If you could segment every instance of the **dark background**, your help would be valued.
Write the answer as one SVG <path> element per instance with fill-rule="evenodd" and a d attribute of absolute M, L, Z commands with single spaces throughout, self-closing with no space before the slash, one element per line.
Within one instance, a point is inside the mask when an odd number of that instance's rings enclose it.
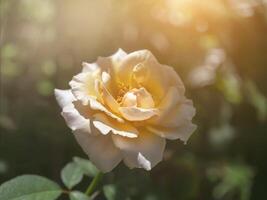
<path fill-rule="evenodd" d="M 267 178 L 267 16 L 267 3 L 263 0 L 160 0 L 153 1 L 129 0 L 1 0 L 1 36 L 0 40 L 1 50 L 0 147 L 0 183 L 22 174 L 39 174 L 54 180 L 61 184 L 60 169 L 75 156 L 86 157 L 75 140 L 60 114 L 60 110 L 53 95 L 53 88 L 66 89 L 73 75 L 80 71 L 82 61 L 94 62 L 98 56 L 107 56 L 113 54 L 118 48 L 122 48 L 127 52 L 143 49 L 150 49 L 160 62 L 174 67 L 186 85 L 186 95 L 193 100 L 197 112 L 194 122 L 199 126 L 186 145 L 179 141 L 168 142 L 164 160 L 150 172 L 139 169 L 130 170 L 121 164 L 105 178 L 104 183 L 113 185 L 117 192 L 117 199 L 172 200 L 210 200 L 214 199 L 225 200 L 261 200 L 266 198 Z M 79 187 L 83 189 L 90 181 L 86 179 Z"/>

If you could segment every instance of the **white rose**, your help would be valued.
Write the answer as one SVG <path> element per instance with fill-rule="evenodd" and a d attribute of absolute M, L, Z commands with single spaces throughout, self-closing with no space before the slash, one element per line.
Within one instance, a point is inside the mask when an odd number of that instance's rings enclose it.
<path fill-rule="evenodd" d="M 185 89 L 181 80 L 174 70 L 170 67 L 159 63 L 149 50 L 144 50 L 138 51 L 128 54 L 121 49 L 113 55 L 109 57 L 99 57 L 95 64 L 83 63 L 83 67 L 82 72 L 73 77 L 70 83 L 71 90 L 63 90 L 55 89 L 55 95 L 58 102 L 62 109 L 62 114 L 67 124 L 72 130 L 78 142 L 94 164 L 103 172 L 110 172 L 122 159 L 129 168 L 142 168 L 149 170 L 162 160 L 163 154 L 165 147 L 165 139 L 173 140 L 178 139 L 186 142 L 196 127 L 191 121 L 195 114 L 195 110 L 191 100 L 186 99 L 184 95 Z"/>

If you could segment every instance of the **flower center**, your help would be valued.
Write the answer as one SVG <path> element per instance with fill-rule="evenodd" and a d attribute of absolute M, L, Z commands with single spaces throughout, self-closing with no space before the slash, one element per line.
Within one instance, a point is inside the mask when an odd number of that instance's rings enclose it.
<path fill-rule="evenodd" d="M 121 104 L 122 106 L 127 107 L 133 107 L 146 108 L 144 109 L 150 108 L 154 108 L 155 104 L 154 105 L 154 101 L 150 93 L 143 87 L 139 88 L 136 88 L 132 89 L 125 93 L 122 99 Z"/>
<path fill-rule="evenodd" d="M 116 101 L 120 104 L 121 104 L 124 96 L 130 89 L 130 87 L 126 85 L 125 85 L 122 83 L 118 83 L 119 90 L 118 91 Z"/>

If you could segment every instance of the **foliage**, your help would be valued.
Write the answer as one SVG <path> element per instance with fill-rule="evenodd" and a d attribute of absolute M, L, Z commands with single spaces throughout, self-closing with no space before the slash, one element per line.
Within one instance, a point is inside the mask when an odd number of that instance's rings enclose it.
<path fill-rule="evenodd" d="M 43 177 L 38 176 L 34 175 L 22 175 L 5 183 L 0 186 L 0 196 L 2 200 L 33 200 L 50 199 L 52 200 L 57 198 L 61 193 L 59 186 L 55 183 Z"/>
<path fill-rule="evenodd" d="M 44 177 L 39 176 L 35 175 L 25 175 L 19 176 L 8 181 L 0 185 L 0 200 L 41 200 L 45 199 L 50 200 L 54 200 L 58 198 L 62 194 L 67 194 L 71 200 L 93 200 L 94 196 L 89 197 L 86 193 L 71 189 L 82 181 L 83 176 L 90 176 L 94 173 L 99 173 L 90 161 L 77 157 L 73 159 L 77 162 L 71 162 L 66 165 L 61 171 L 61 179 L 64 184 L 69 190 L 65 190 L 58 185 L 54 182 Z M 97 194 L 95 192 L 95 197 Z"/>

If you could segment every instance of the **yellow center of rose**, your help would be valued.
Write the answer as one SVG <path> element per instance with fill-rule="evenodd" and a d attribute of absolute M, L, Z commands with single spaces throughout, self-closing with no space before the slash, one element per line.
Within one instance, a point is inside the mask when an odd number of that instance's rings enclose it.
<path fill-rule="evenodd" d="M 120 104 L 121 104 L 124 96 L 130 89 L 130 87 L 126 85 L 125 85 L 122 83 L 118 83 L 118 87 L 119 89 L 117 94 L 116 101 Z"/>
<path fill-rule="evenodd" d="M 124 94 L 121 100 L 120 105 L 126 107 L 131 107 L 148 108 L 154 108 L 155 104 L 154 105 L 154 101 L 150 93 L 143 87 L 139 88 L 135 88 L 130 90 L 125 93 Z"/>

